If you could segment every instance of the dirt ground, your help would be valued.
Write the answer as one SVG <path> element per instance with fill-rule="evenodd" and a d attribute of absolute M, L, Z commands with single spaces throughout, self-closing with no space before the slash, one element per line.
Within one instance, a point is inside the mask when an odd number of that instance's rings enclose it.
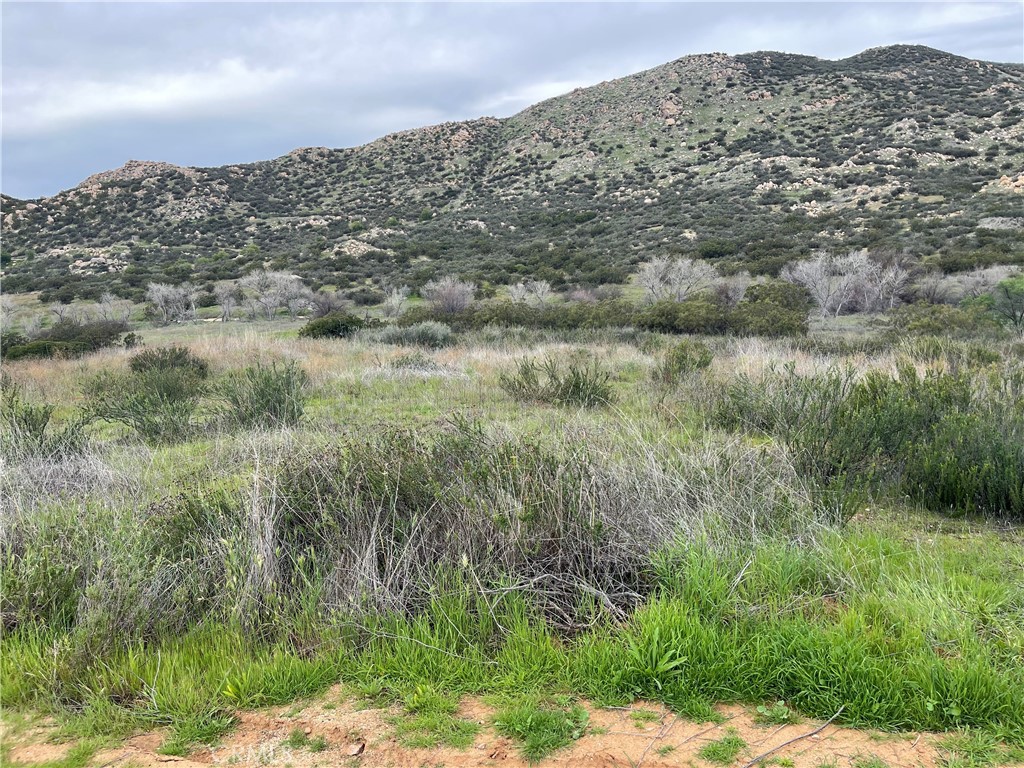
<path fill-rule="evenodd" d="M 90 762 L 98 768 L 207 768 L 213 764 L 246 768 L 333 768 L 337 766 L 363 766 L 367 768 L 500 766 L 511 768 L 530 765 L 521 756 L 515 743 L 498 735 L 491 724 L 493 710 L 477 699 L 464 699 L 459 715 L 482 724 L 473 745 L 462 751 L 448 747 L 413 749 L 400 744 L 394 733 L 393 719 L 401 714 L 399 709 L 360 709 L 362 705 L 336 689 L 312 702 L 239 714 L 239 724 L 215 748 L 201 748 L 185 758 L 157 754 L 165 734 L 156 731 L 132 737 L 119 747 L 102 750 Z M 766 726 L 754 722 L 754 710 L 737 706 L 718 708 L 725 721 L 719 724 L 688 722 L 656 704 L 638 703 L 628 708 L 605 709 L 589 708 L 590 722 L 584 737 L 535 765 L 544 766 L 581 766 L 585 768 L 653 768 L 714 765 L 698 756 L 702 747 L 731 733 L 740 737 L 748 745 L 730 765 L 738 768 L 760 764 L 812 768 L 908 767 L 941 768 L 944 764 L 939 734 L 883 733 L 829 725 L 814 734 L 822 722 L 805 720 L 797 724 Z M 10 761 L 28 767 L 61 759 L 73 745 L 50 743 L 55 727 L 44 723 L 8 735 Z M 312 739 L 323 736 L 328 746 L 321 752 L 287 746 L 286 739 L 298 727 Z"/>

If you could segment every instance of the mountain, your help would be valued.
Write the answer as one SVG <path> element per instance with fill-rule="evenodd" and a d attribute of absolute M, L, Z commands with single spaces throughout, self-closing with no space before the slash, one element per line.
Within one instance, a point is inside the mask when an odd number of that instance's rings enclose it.
<path fill-rule="evenodd" d="M 558 284 L 617 282 L 637 263 L 658 254 L 690 253 L 718 261 L 723 268 L 767 273 L 818 248 L 872 248 L 905 250 L 947 270 L 987 263 L 1024 261 L 1024 66 L 971 60 L 921 46 L 891 46 L 835 61 L 775 52 L 686 56 L 663 66 L 544 101 L 506 119 L 483 118 L 395 133 L 355 149 L 304 148 L 270 161 L 210 168 L 133 161 L 52 197 L 29 201 L 2 198 L 4 290 L 88 296 L 105 289 L 136 296 L 149 280 L 209 282 L 238 276 L 256 265 L 290 269 L 315 283 L 349 287 L 384 281 L 420 282 L 446 272 L 498 283 L 533 274 Z"/>

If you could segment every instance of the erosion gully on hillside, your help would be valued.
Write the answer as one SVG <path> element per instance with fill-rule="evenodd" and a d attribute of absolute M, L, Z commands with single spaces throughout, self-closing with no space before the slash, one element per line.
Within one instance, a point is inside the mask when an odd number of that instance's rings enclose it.
<path fill-rule="evenodd" d="M 657 704 L 638 702 L 627 708 L 587 708 L 589 719 L 581 738 L 532 765 L 549 766 L 735 766 L 774 765 L 798 768 L 840 767 L 869 768 L 955 765 L 946 735 L 926 733 L 890 733 L 852 729 L 809 719 L 787 724 L 759 725 L 756 711 L 738 706 L 718 707 L 722 722 L 694 722 L 681 717 Z M 372 709 L 335 688 L 317 700 L 288 706 L 238 714 L 237 726 L 215 747 L 201 747 L 184 758 L 159 753 L 165 735 L 159 732 L 141 733 L 119 744 L 104 746 L 94 754 L 88 764 L 104 768 L 150 768 L 163 765 L 188 768 L 210 765 L 279 766 L 286 768 L 327 768 L 333 766 L 529 766 L 517 743 L 498 734 L 493 725 L 494 710 L 478 699 L 464 699 L 457 715 L 481 726 L 471 745 L 462 750 L 450 747 L 412 748 L 397 735 L 396 727 L 403 719 L 399 708 Z M 64 763 L 75 744 L 54 739 L 56 725 L 45 721 L 20 729 L 5 727 L 9 764 L 28 767 Z M 717 760 L 701 751 L 724 740 L 743 746 Z"/>

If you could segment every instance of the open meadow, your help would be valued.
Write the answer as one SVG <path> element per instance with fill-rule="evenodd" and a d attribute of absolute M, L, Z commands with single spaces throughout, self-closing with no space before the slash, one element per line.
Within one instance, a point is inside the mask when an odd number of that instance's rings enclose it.
<path fill-rule="evenodd" d="M 564 331 L 492 327 L 385 342 L 379 330 L 359 330 L 344 339 L 300 339 L 297 321 L 174 324 L 140 331 L 142 346 L 109 348 L 78 358 L 5 361 L 2 518 L 4 763 L 58 768 L 176 761 L 252 765 L 469 765 L 547 761 L 566 765 L 1001 765 L 1024 761 L 1024 372 L 1019 342 L 892 338 L 881 334 L 820 328 L 803 338 L 676 337 L 626 328 Z"/>

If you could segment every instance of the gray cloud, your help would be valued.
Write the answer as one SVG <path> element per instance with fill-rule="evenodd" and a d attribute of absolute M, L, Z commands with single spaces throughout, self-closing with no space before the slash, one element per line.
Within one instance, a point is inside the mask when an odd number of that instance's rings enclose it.
<path fill-rule="evenodd" d="M 326 4 L 226 3 L 221 4 L 3 3 L 3 190 L 20 198 L 48 194 L 73 185 L 87 175 L 139 157 L 197 166 L 271 158 L 303 145 L 352 146 L 389 132 L 441 121 L 513 113 L 534 102 L 582 86 L 625 75 L 695 52 L 781 50 L 838 59 L 881 44 L 921 43 L 970 57 L 1021 62 L 1024 9 L 1019 2 L 805 3 Z"/>

